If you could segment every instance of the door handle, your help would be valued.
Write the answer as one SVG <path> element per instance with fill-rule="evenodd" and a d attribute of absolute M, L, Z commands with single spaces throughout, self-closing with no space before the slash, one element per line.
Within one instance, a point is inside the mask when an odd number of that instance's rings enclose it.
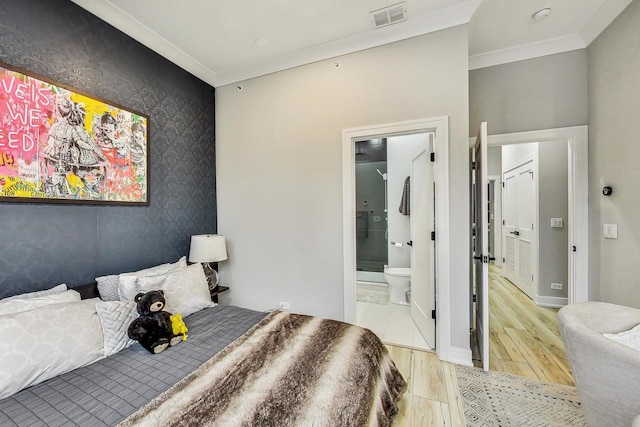
<path fill-rule="evenodd" d="M 509 233 L 516 235 L 517 236 L 521 235 L 520 234 L 519 231 L 513 231 Z"/>
<path fill-rule="evenodd" d="M 483 256 L 481 255 L 477 255 L 479 256 L 473 256 L 473 259 L 478 260 L 482 260 Z"/>

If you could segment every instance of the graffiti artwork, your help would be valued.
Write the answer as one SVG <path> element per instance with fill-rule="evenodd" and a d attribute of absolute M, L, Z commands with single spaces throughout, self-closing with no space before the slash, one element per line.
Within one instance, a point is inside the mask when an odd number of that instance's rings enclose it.
<path fill-rule="evenodd" d="M 148 116 L 124 108 L 86 95 L 69 88 L 9 67 L 0 63 L 0 201 L 129 204 L 148 204 L 148 147 Z"/>

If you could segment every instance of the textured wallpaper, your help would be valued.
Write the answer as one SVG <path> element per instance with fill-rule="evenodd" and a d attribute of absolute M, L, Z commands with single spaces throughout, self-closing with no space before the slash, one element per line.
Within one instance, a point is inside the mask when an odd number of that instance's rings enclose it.
<path fill-rule="evenodd" d="M 124 206 L 62 205 L 0 202 L 0 298 L 22 292 L 40 289 L 64 282 L 72 286 L 91 282 L 97 276 L 128 271 L 175 260 L 188 253 L 191 234 L 216 232 L 214 88 L 186 72 L 92 15 L 68 0 L 0 0 L 0 61 L 25 69 L 150 116 L 150 207 Z"/>

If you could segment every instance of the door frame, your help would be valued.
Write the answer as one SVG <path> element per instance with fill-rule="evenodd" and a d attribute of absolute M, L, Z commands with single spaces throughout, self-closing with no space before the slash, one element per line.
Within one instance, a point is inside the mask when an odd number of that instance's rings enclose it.
<path fill-rule="evenodd" d="M 494 264 L 497 266 L 502 266 L 502 200 L 501 187 L 502 179 L 500 175 L 489 175 L 487 178 L 489 182 L 493 181 L 494 183 L 493 193 L 492 195 L 494 203 L 493 209 L 494 213 L 494 230 L 492 230 L 494 237 L 493 255 L 495 259 Z"/>
<path fill-rule="evenodd" d="M 351 323 L 356 323 L 356 282 L 355 217 L 355 154 L 353 145 L 356 140 L 420 133 L 435 132 L 434 147 L 435 153 L 434 174 L 436 197 L 436 217 L 435 230 L 437 238 L 435 247 L 436 261 L 435 267 L 436 319 L 436 351 L 441 360 L 451 359 L 450 301 L 449 226 L 449 175 L 448 171 L 449 123 L 448 116 L 408 121 L 382 124 L 353 128 L 343 129 L 342 136 L 343 204 L 343 277 L 344 299 L 344 321 Z"/>
<path fill-rule="evenodd" d="M 569 208 L 568 221 L 569 241 L 567 250 L 569 254 L 568 304 L 589 301 L 589 234 L 588 211 L 588 125 L 492 135 L 488 137 L 488 147 L 519 143 L 558 141 L 566 141 L 568 149 L 568 172 Z M 470 143 L 475 146 L 475 138 L 471 138 Z M 570 251 L 572 245 L 578 249 L 574 252 Z"/>

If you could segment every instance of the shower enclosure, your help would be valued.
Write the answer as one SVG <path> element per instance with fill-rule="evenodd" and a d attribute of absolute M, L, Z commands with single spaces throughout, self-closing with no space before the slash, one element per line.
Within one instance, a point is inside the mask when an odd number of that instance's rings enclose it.
<path fill-rule="evenodd" d="M 388 264 L 387 197 L 387 146 L 385 138 L 355 142 L 356 177 L 356 279 L 360 281 L 384 283 L 384 266 Z"/>

